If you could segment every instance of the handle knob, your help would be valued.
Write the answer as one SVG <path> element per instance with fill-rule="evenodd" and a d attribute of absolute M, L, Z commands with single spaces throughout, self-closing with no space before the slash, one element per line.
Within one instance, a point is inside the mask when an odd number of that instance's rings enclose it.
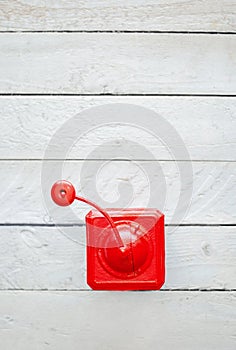
<path fill-rule="evenodd" d="M 74 186 L 69 182 L 65 180 L 58 180 L 52 187 L 51 192 L 51 196 L 53 200 L 57 205 L 62 206 L 68 206 L 72 204 L 75 199 L 76 195 L 76 192 Z"/>

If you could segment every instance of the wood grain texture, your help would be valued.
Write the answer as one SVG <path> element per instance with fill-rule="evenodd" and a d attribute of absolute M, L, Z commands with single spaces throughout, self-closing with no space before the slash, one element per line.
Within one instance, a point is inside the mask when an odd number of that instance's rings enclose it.
<path fill-rule="evenodd" d="M 236 35 L 212 35 L 152 34 L 103 34 L 70 33 L 58 34 L 54 33 L 38 34 L 5 34 L 0 36 L 1 55 L 0 60 L 0 93 L 47 93 L 98 94 L 102 93 L 123 94 L 216 94 L 224 95 L 235 94 L 236 88 Z"/>
<path fill-rule="evenodd" d="M 176 131 L 182 139 L 189 153 L 189 157 L 193 160 L 223 160 L 236 161 L 236 98 L 176 97 L 98 97 L 0 97 L 1 116 L 0 121 L 1 136 L 0 141 L 0 159 L 42 159 L 47 145 L 57 130 L 70 120 L 78 131 L 75 136 L 74 133 L 68 134 L 66 138 L 60 138 L 60 142 L 55 146 L 54 159 L 63 157 L 57 149 L 68 142 L 69 137 L 73 146 L 67 154 L 67 158 L 74 159 L 107 159 L 118 158 L 143 159 L 150 160 L 154 157 L 158 160 L 173 159 L 173 155 L 169 149 L 178 147 L 173 139 L 168 146 L 162 143 L 163 134 L 154 135 L 147 120 L 146 131 L 141 128 L 137 119 L 136 125 L 114 123 L 112 117 L 107 114 L 107 118 L 112 125 L 104 125 L 97 120 L 98 127 L 91 125 L 90 119 L 83 116 L 78 120 L 73 122 L 75 115 L 93 107 L 117 103 L 138 105 L 149 109 L 157 113 L 156 125 L 158 129 L 159 117 L 166 119 L 166 133 L 170 133 L 169 123 Z M 128 149 L 122 142 L 126 139 L 136 143 L 130 144 Z M 91 130 L 82 136 L 81 129 L 86 127 Z M 137 143 L 145 150 L 150 152 L 142 152 L 137 147 Z M 129 118 L 129 110 L 127 109 L 127 122 Z M 184 160 L 184 154 L 180 159 L 175 157 L 175 159 Z M 100 150 L 94 153 L 95 148 Z"/>
<path fill-rule="evenodd" d="M 86 256 L 85 227 L 51 227 L 13 226 L 11 227 L 0 227 L 0 289 L 18 289 L 39 290 L 43 289 L 52 290 L 77 290 L 90 289 L 86 283 Z M 162 289 L 220 289 L 225 290 L 236 289 L 236 276 L 235 272 L 236 256 L 236 227 L 191 227 L 166 228 L 166 282 Z"/>
<path fill-rule="evenodd" d="M 18 31 L 25 30 L 29 31 L 40 30 L 52 30 L 61 31 L 65 30 L 94 31 L 118 30 L 139 31 L 197 31 L 224 32 L 236 30 L 236 6 L 234 0 L 208 0 L 204 1 L 164 0 L 157 1 L 153 0 L 135 0 L 121 1 L 109 0 L 109 2 L 102 0 L 78 1 L 74 0 L 40 1 L 24 1 L 15 0 L 2 2 L 0 14 L 0 30 L 5 31 L 11 30 Z"/>
<path fill-rule="evenodd" d="M 78 192 L 85 197 L 90 198 L 103 207 L 156 207 L 166 214 L 166 223 L 179 224 L 179 216 L 182 223 L 191 224 L 236 224 L 235 207 L 236 191 L 235 180 L 236 182 L 235 163 L 213 162 L 193 162 L 193 178 L 189 176 L 181 180 L 179 166 L 186 168 L 189 164 L 182 162 L 178 163 L 172 162 L 133 162 L 119 161 L 109 162 L 97 161 L 85 162 L 81 161 L 73 162 L 47 162 L 42 177 L 42 165 L 40 161 L 1 162 L 0 180 L 2 188 L 0 218 L 1 223 L 41 223 L 46 224 L 56 222 L 62 224 L 69 223 L 73 224 L 83 222 L 84 216 L 88 209 L 84 204 L 77 203 L 71 207 L 61 208 L 52 203 L 50 196 L 50 190 L 53 183 L 57 180 L 62 178 L 70 180 L 75 186 Z M 181 194 L 185 195 L 178 210 L 178 218 L 176 218 L 176 208 Z M 193 193 L 191 202 L 188 206 L 187 198 L 193 184 Z M 186 214 L 185 205 L 188 210 Z"/>
<path fill-rule="evenodd" d="M 232 0 L 212 0 L 200 1 L 178 0 L 77 1 L 73 0 L 43 1 L 14 0 L 0 3 L 0 94 L 74 94 L 92 96 L 54 97 L 0 97 L 0 179 L 1 183 L 0 208 L 0 349 L 13 350 L 65 350 L 92 349 L 101 350 L 140 349 L 234 350 L 236 346 L 236 276 L 235 272 L 236 256 L 236 174 L 235 99 L 227 96 L 236 94 L 236 34 L 236 3 Z M 86 283 L 85 227 L 82 223 L 88 208 L 78 203 L 69 208 L 58 208 L 49 199 L 50 185 L 59 178 L 66 178 L 74 183 L 79 193 L 96 201 L 104 207 L 148 206 L 159 207 L 166 215 L 166 261 L 167 271 L 166 282 L 161 292 L 112 293 L 91 291 Z M 71 162 L 41 161 L 54 132 L 77 113 L 93 106 L 117 102 L 138 104 L 156 111 L 169 123 L 178 133 L 189 151 L 189 156 L 173 158 L 170 151 L 178 148 L 174 141 L 169 150 L 155 135 L 136 126 L 101 126 L 76 140 L 70 132 L 65 136 L 75 141 L 66 156 Z M 58 145 L 67 150 L 65 140 L 62 136 L 55 144 L 52 159 L 59 158 Z M 180 194 L 184 194 L 178 210 L 184 226 L 174 227 L 179 221 L 175 213 Z M 132 161 L 109 160 L 121 157 L 127 150 L 126 138 L 130 141 L 128 156 Z M 203 95 L 192 97 L 143 96 L 148 95 Z M 122 97 L 93 96 L 93 95 L 139 95 Z M 80 123 L 81 130 L 87 122 L 82 116 Z M 193 194 L 189 205 L 188 198 L 193 183 Z M 192 158 L 193 176 L 189 170 Z M 26 31 L 39 33 L 8 33 Z M 225 95 L 218 98 L 210 95 Z M 185 173 L 181 181 L 180 172 Z"/>
<path fill-rule="evenodd" d="M 33 349 L 42 350 L 46 349 L 55 350 L 74 350 L 80 347 L 87 350 L 95 349 L 99 350 L 110 349 L 118 350 L 122 349 L 133 350 L 154 349 L 158 348 L 198 350 L 196 349 L 219 350 L 235 350 L 235 310 L 236 302 L 235 293 L 212 292 L 208 293 L 196 292 L 192 293 L 186 292 L 177 292 L 173 293 L 165 292 L 130 293 L 120 292 L 115 293 L 103 292 L 96 293 L 86 292 L 36 292 L 32 293 L 24 292 L 1 292 L 0 310 L 1 314 L 1 344 L 3 348 L 8 349 L 29 350 Z"/>

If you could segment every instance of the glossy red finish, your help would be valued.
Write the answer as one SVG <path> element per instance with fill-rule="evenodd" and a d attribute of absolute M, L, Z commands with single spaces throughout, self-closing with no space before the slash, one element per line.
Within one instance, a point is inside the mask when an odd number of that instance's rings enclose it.
<path fill-rule="evenodd" d="M 53 185 L 51 191 L 51 196 L 54 202 L 60 206 L 68 206 L 76 199 L 92 206 L 96 209 L 89 212 L 86 217 L 87 247 L 87 281 L 90 287 L 96 290 L 153 290 L 160 289 L 164 282 L 165 278 L 165 254 L 164 231 L 164 215 L 157 210 L 153 209 L 113 209 L 105 210 L 89 200 L 82 197 L 76 196 L 76 192 L 74 186 L 69 182 L 65 180 L 60 180 Z"/>
<path fill-rule="evenodd" d="M 68 206 L 73 203 L 74 200 L 76 195 L 75 189 L 73 185 L 68 181 L 64 180 L 60 180 L 53 184 L 51 191 L 51 196 L 53 200 L 57 205 L 62 206 Z"/>
<path fill-rule="evenodd" d="M 87 245 L 87 281 L 90 287 L 96 290 L 153 290 L 160 289 L 164 282 L 165 278 L 165 255 L 164 232 L 164 215 L 157 210 L 153 209 L 108 209 L 107 212 L 115 223 L 118 231 L 123 242 L 123 247 L 118 246 L 114 233 L 107 221 L 98 211 L 94 210 L 90 211 L 86 217 Z"/>

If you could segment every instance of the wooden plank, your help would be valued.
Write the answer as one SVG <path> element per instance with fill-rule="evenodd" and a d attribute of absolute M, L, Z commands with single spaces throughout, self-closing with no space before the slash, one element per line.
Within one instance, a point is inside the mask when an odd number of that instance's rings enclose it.
<path fill-rule="evenodd" d="M 1 136 L 0 143 L 0 155 L 2 159 L 43 159 L 46 146 L 60 127 L 64 131 L 64 125 L 70 121 L 73 126 L 73 131 L 67 133 L 66 138 L 60 137 L 60 142 L 54 146 L 55 150 L 53 158 L 61 158 L 60 148 L 66 148 L 69 140 L 73 147 L 67 152 L 67 158 L 74 159 L 103 159 L 120 158 L 141 159 L 151 160 L 154 156 L 157 160 L 173 159 L 173 154 L 169 151 L 178 147 L 174 139 L 167 145 L 162 142 L 165 136 L 157 130 L 153 136 L 153 130 L 147 118 L 147 113 L 142 112 L 142 120 L 146 120 L 146 126 L 145 131 L 137 118 L 135 125 L 127 124 L 130 114 L 129 105 L 123 116 L 127 122 L 114 123 L 118 116 L 113 117 L 104 109 L 102 115 L 112 124 L 109 126 L 97 118 L 97 128 L 94 127 L 94 122 L 83 115 L 76 121 L 74 117 L 79 113 L 84 112 L 89 108 L 118 103 L 141 106 L 157 113 L 156 120 L 156 128 L 159 129 L 160 122 L 159 117 L 166 122 L 166 134 L 170 134 L 171 127 L 178 133 L 186 147 L 192 160 L 231 160 L 236 161 L 236 98 L 176 97 L 94 97 L 0 97 L 1 116 L 0 121 Z M 175 159 L 187 160 L 185 155 L 175 155 Z M 129 148 L 124 140 L 130 140 Z M 81 136 L 83 129 L 88 131 Z M 97 111 L 92 113 L 97 117 Z M 137 142 L 141 148 L 137 148 Z M 114 110 L 118 109 L 117 105 Z"/>
<path fill-rule="evenodd" d="M 60 34 L 56 33 L 28 34 L 5 34 L 0 36 L 1 55 L 0 62 L 0 93 L 52 93 L 95 94 L 105 93 L 120 94 L 217 94 L 225 95 L 236 93 L 236 35 L 212 35 L 152 34 L 110 34 L 68 33 Z"/>
<path fill-rule="evenodd" d="M 151 31 L 155 30 L 160 31 L 203 31 L 220 32 L 235 31 L 236 27 L 236 8 L 234 0 L 223 0 L 219 1 L 209 0 L 202 2 L 198 1 L 194 2 L 190 1 L 163 0 L 159 1 L 151 0 L 139 0 L 118 1 L 111 0 L 108 2 L 102 0 L 78 1 L 74 0 L 66 1 L 62 0 L 42 2 L 43 1 L 30 2 L 15 0 L 15 1 L 2 2 L 0 16 L 0 30 L 5 31 L 12 30 L 16 31 L 25 30 L 77 30 L 82 31 L 112 30 Z"/>
<path fill-rule="evenodd" d="M 78 290 L 89 289 L 86 280 L 85 227 L 50 227 L 12 226 L 10 227 L 0 227 L 0 289 L 58 290 Z M 166 282 L 162 289 L 227 289 L 236 289 L 236 277 L 235 273 L 236 255 L 236 228 L 227 226 L 217 227 L 191 227 L 166 228 Z"/>
<path fill-rule="evenodd" d="M 236 302 L 235 293 L 231 292 L 226 293 L 218 292 L 205 293 L 199 292 L 181 292 L 171 293 L 167 292 L 127 293 L 101 292 L 97 293 L 85 292 L 0 292 L 1 327 L 0 331 L 2 348 L 9 349 L 28 350 L 33 349 L 42 350 L 46 348 L 62 350 L 80 348 L 88 350 L 97 349 L 97 350 L 110 349 L 118 350 L 123 349 L 132 350 L 153 349 L 157 348 L 194 350 L 198 349 L 235 350 Z"/>
<path fill-rule="evenodd" d="M 104 207 L 157 207 L 166 214 L 166 223 L 177 224 L 181 223 L 192 224 L 236 224 L 235 208 L 236 202 L 236 185 L 235 162 L 196 162 L 192 163 L 186 162 L 167 162 L 97 161 L 85 162 L 81 161 L 63 162 L 45 162 L 43 169 L 41 162 L 6 161 L 1 163 L 0 179 L 2 188 L 0 218 L 0 223 L 33 223 L 46 224 L 54 222 L 62 224 L 69 223 L 73 224 L 83 222 L 84 216 L 88 209 L 83 203 L 77 203 L 73 207 L 61 208 L 52 203 L 50 196 L 50 190 L 53 183 L 57 180 L 63 178 L 73 182 L 79 193 L 84 196 L 93 200 Z M 189 172 L 189 166 L 193 166 L 193 178 Z M 193 195 L 190 194 L 193 183 Z M 180 178 L 180 170 L 184 176 Z"/>

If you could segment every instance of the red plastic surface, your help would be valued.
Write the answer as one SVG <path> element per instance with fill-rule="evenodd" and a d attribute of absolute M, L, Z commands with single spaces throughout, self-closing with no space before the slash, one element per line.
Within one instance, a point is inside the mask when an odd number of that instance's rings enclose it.
<path fill-rule="evenodd" d="M 62 206 L 68 206 L 73 203 L 75 199 L 83 202 L 94 207 L 96 209 L 104 216 L 112 228 L 117 241 L 118 246 L 122 247 L 123 243 L 118 232 L 116 227 L 113 221 L 110 217 L 105 210 L 100 207 L 95 203 L 87 199 L 80 196 L 76 196 L 76 192 L 74 187 L 69 181 L 65 180 L 60 180 L 53 184 L 53 185 L 51 189 L 51 195 L 52 199 L 57 205 Z"/>
<path fill-rule="evenodd" d="M 92 211 L 86 216 L 87 242 L 87 282 L 94 290 L 151 290 L 160 289 L 164 282 L 165 278 L 165 256 L 164 233 L 164 215 L 157 210 L 153 209 L 110 209 L 106 211 L 91 201 L 85 198 L 77 196 L 74 186 L 69 182 L 65 180 L 59 180 L 52 186 L 51 193 L 52 199 L 57 205 L 66 206 L 72 204 L 75 199 L 86 203 L 97 209 Z"/>
<path fill-rule="evenodd" d="M 54 184 L 51 189 L 51 196 L 53 200 L 57 205 L 62 206 L 68 206 L 74 202 L 76 194 L 74 186 L 68 181 L 64 180 L 60 180 L 55 183 Z"/>
<path fill-rule="evenodd" d="M 165 254 L 164 231 L 164 215 L 157 210 L 153 209 L 107 209 L 108 213 L 115 223 L 123 243 L 123 247 L 118 246 L 114 233 L 106 219 L 98 211 L 94 210 L 90 211 L 86 217 L 87 247 L 87 282 L 90 287 L 95 290 L 159 290 L 164 283 L 165 277 Z"/>

